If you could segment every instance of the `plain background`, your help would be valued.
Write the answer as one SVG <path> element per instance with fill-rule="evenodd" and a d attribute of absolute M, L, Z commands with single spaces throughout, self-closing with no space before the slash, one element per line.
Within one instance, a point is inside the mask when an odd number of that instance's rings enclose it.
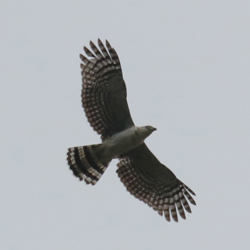
<path fill-rule="evenodd" d="M 242 0 L 178 1 L 138 1 L 134 0 L 118 1 L 73 0 L 69 1 L 6 1 L 0 0 L 0 17 L 1 37 L 0 44 L 1 82 L 0 101 L 1 112 L 0 149 L 1 155 L 0 184 L 0 249 L 19 250 L 117 249 L 121 250 L 150 249 L 185 249 L 218 250 L 249 249 L 250 243 L 249 237 L 250 209 L 249 197 L 250 101 L 250 69 L 250 2 Z M 187 219 L 169 223 L 150 208 L 130 195 L 119 180 L 115 171 L 117 161 L 113 161 L 97 186 L 88 186 L 74 178 L 66 163 L 66 153 L 68 147 L 97 143 L 101 140 L 88 124 L 81 105 L 80 53 L 83 45 L 88 46 L 90 40 L 96 42 L 97 38 L 108 39 L 119 55 L 128 92 L 128 101 L 134 122 L 138 125 L 151 125 L 158 128 L 147 140 L 147 144 L 157 157 L 173 171 L 179 178 L 196 192 L 197 207 L 191 206 L 193 214 L 187 214 Z"/>

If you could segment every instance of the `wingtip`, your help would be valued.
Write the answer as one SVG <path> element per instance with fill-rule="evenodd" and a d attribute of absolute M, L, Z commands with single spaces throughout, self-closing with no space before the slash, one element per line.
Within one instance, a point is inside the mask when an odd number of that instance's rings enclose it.
<path fill-rule="evenodd" d="M 111 46 L 108 40 L 107 39 L 105 40 L 106 44 L 107 47 L 111 47 Z"/>
<path fill-rule="evenodd" d="M 187 189 L 192 195 L 196 196 L 195 192 L 189 188 Z"/>
<path fill-rule="evenodd" d="M 168 215 L 167 217 L 165 213 L 165 219 L 169 222 L 171 222 L 170 215 L 168 218 Z"/>
<path fill-rule="evenodd" d="M 189 192 L 193 195 L 196 196 L 195 192 L 185 184 L 184 183 L 180 181 L 183 185 L 188 191 Z"/>
<path fill-rule="evenodd" d="M 192 204 L 192 201 L 191 204 L 196 205 L 197 205 L 194 199 Z"/>
<path fill-rule="evenodd" d="M 84 50 L 86 54 L 86 50 L 89 50 L 85 47 L 87 46 L 83 46 L 83 50 Z"/>
<path fill-rule="evenodd" d="M 163 211 L 161 210 L 159 210 L 157 211 L 160 216 L 163 216 Z"/>
<path fill-rule="evenodd" d="M 80 54 L 79 56 L 82 61 L 83 61 L 83 63 L 86 58 L 84 55 Z"/>
<path fill-rule="evenodd" d="M 185 211 L 181 212 L 179 211 L 180 216 L 185 220 L 186 220 L 186 216 L 184 212 Z"/>

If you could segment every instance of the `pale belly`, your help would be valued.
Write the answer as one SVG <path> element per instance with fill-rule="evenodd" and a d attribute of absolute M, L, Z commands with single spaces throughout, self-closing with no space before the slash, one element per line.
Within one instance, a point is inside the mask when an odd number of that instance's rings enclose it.
<path fill-rule="evenodd" d="M 140 145 L 144 141 L 141 136 L 137 133 L 135 132 L 137 128 L 133 127 L 126 130 L 116 134 L 104 141 L 101 146 L 100 149 L 102 152 L 102 156 L 106 156 L 109 158 L 116 158 L 121 155 Z"/>

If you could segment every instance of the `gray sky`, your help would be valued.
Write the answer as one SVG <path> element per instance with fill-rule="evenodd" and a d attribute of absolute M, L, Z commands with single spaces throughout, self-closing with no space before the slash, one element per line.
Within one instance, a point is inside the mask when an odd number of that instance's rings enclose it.
<path fill-rule="evenodd" d="M 0 50 L 1 75 L 0 106 L 1 110 L 0 149 L 1 153 L 0 184 L 0 249 L 15 250 L 44 250 L 117 249 L 121 250 L 176 249 L 226 250 L 249 249 L 250 204 L 249 200 L 250 124 L 250 69 L 250 2 L 241 0 L 179 1 L 131 1 L 83 1 L 7 1 L 0 0 L 1 45 Z M 197 207 L 191 206 L 193 213 L 187 215 L 187 219 L 169 223 L 150 208 L 130 195 L 126 190 L 115 173 L 117 160 L 112 163 L 96 186 L 88 186 L 74 178 L 66 163 L 67 147 L 99 143 L 99 137 L 88 124 L 82 109 L 80 96 L 81 84 L 79 55 L 83 45 L 88 45 L 90 39 L 96 42 L 97 38 L 108 39 L 118 52 L 127 86 L 129 107 L 136 125 L 153 125 L 158 129 L 146 142 L 161 162 L 168 166 L 179 178 L 196 192 Z"/>

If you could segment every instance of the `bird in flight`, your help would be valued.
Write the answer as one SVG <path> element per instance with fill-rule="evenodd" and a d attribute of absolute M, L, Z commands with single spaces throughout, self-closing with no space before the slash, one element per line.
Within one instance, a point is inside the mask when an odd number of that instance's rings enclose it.
<path fill-rule="evenodd" d="M 185 211 L 191 213 L 189 203 L 196 204 L 191 195 L 196 195 L 193 191 L 176 177 L 172 171 L 160 162 L 148 148 L 144 141 L 156 128 L 149 126 L 135 126 L 130 114 L 126 98 L 126 86 L 123 77 L 120 61 L 116 52 L 106 39 L 106 47 L 99 38 L 98 40 L 99 49 L 91 40 L 90 45 L 92 51 L 85 47 L 84 50 L 87 56 L 79 55 L 82 61 L 81 65 L 82 83 L 82 104 L 87 118 L 90 124 L 97 133 L 101 135 L 102 143 L 84 146 L 72 147 L 68 149 L 67 158 L 68 164 L 74 175 L 88 184 L 95 185 L 99 180 L 112 160 L 112 159 L 119 158 L 118 168 L 116 172 L 126 188 L 131 194 L 151 207 L 168 220 L 172 217 L 174 221 L 178 221 L 177 209 L 181 218 L 186 219 Z"/>

